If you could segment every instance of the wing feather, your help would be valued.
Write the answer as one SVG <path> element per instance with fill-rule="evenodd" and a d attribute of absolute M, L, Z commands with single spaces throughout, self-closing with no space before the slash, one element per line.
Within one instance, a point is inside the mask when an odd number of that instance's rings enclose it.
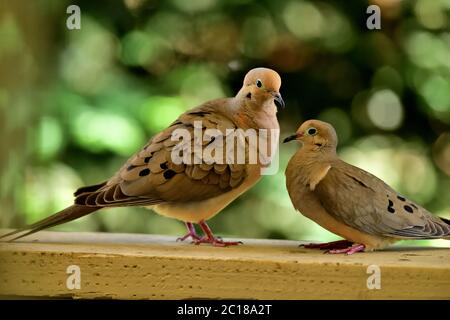
<path fill-rule="evenodd" d="M 74 203 L 90 206 L 106 207 L 110 206 L 149 205 L 174 202 L 182 202 L 203 200 L 217 196 L 236 188 L 242 183 L 247 175 L 247 165 L 230 165 L 220 162 L 206 163 L 202 161 L 198 164 L 192 161 L 199 156 L 194 154 L 194 125 L 200 120 L 203 135 L 206 129 L 217 129 L 222 134 L 221 138 L 225 141 L 226 129 L 234 129 L 236 125 L 216 107 L 221 103 L 212 103 L 194 109 L 183 114 L 170 126 L 153 137 L 146 146 L 129 159 L 125 164 L 108 182 L 96 186 L 80 188 Z M 179 141 L 172 141 L 172 136 L 180 128 L 190 133 L 191 140 L 187 142 L 190 146 L 190 153 L 185 157 L 193 162 L 189 164 L 176 164 L 172 159 L 172 152 Z M 185 145 L 182 152 L 188 152 L 189 148 Z M 202 145 L 206 145 L 209 141 L 198 141 Z"/>
<path fill-rule="evenodd" d="M 400 238 L 421 239 L 434 239 L 450 236 L 450 225 L 432 214 L 422 207 L 399 194 L 380 179 L 365 171 L 341 161 L 334 163 L 328 173 L 317 186 L 315 191 L 325 209 L 339 220 L 352 227 L 370 234 Z"/>

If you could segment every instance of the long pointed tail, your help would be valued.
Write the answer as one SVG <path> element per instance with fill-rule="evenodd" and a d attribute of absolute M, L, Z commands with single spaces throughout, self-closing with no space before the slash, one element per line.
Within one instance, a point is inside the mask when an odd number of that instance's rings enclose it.
<path fill-rule="evenodd" d="M 7 242 L 10 242 L 32 234 L 42 230 L 48 228 L 67 222 L 71 221 L 100 209 L 102 207 L 92 207 L 80 205 L 73 205 L 66 208 L 61 211 L 54 214 L 42 220 L 21 229 L 19 229 L 1 236 L 0 235 L 0 239 L 8 237 L 27 231 L 26 233 L 22 234 L 11 239 Z"/>

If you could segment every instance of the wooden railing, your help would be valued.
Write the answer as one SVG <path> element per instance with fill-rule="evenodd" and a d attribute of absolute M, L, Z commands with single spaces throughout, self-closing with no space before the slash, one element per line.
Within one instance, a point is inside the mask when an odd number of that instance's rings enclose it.
<path fill-rule="evenodd" d="M 41 232 L 17 242 L 11 243 L 0 243 L 0 297 L 37 297 L 140 299 L 192 299 L 197 298 L 216 299 L 237 298 L 252 299 L 450 299 L 450 248 L 394 248 L 382 252 L 360 253 L 349 256 L 325 254 L 321 251 L 299 248 L 299 241 L 258 240 L 244 240 L 244 246 L 221 248 L 176 242 L 174 237 L 147 235 L 84 233 Z"/>

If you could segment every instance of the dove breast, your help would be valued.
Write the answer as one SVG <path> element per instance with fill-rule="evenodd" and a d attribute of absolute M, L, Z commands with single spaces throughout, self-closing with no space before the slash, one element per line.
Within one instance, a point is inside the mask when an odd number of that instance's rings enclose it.
<path fill-rule="evenodd" d="M 181 203 L 176 203 L 160 204 L 149 207 L 161 215 L 177 219 L 186 222 L 190 222 L 197 223 L 203 220 L 210 219 L 224 208 L 235 199 L 256 183 L 260 177 L 260 168 L 253 166 L 249 169 L 249 178 L 245 179 L 245 181 L 237 187 L 228 192 L 215 197 L 204 200 L 196 201 L 189 201 Z"/>

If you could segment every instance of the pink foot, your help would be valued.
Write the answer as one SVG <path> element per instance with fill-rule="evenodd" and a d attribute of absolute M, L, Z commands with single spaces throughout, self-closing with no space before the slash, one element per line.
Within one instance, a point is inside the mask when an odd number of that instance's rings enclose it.
<path fill-rule="evenodd" d="M 176 239 L 177 243 L 179 241 L 184 241 L 188 238 L 190 237 L 194 242 L 197 241 L 201 240 L 200 236 L 197 235 L 195 228 L 193 224 L 189 222 L 186 222 L 185 224 L 188 231 L 189 232 L 185 235 Z"/>
<path fill-rule="evenodd" d="M 210 238 L 206 236 L 205 236 L 200 239 L 192 242 L 196 245 L 199 245 L 203 243 L 207 243 L 212 245 L 216 247 L 221 247 L 232 246 L 236 245 L 243 244 L 242 241 L 224 241 L 219 238 Z"/>
<path fill-rule="evenodd" d="M 315 243 L 303 244 L 299 246 L 302 247 L 309 249 L 333 250 L 336 249 L 343 249 L 353 245 L 353 243 L 349 241 L 345 240 L 340 240 L 331 242 L 323 243 Z"/>
<path fill-rule="evenodd" d="M 365 249 L 365 245 L 363 244 L 358 244 L 342 249 L 330 250 L 325 253 L 335 254 L 339 254 L 344 253 L 348 255 L 355 254 L 353 253 L 359 252 L 363 252 Z"/>
<path fill-rule="evenodd" d="M 242 242 L 240 241 L 224 241 L 219 237 L 215 237 L 212 232 L 208 225 L 207 225 L 205 221 L 201 221 L 199 224 L 205 234 L 206 235 L 201 238 L 193 241 L 194 244 L 199 245 L 203 243 L 207 243 L 217 247 L 223 247 L 237 245 L 242 244 Z"/>

